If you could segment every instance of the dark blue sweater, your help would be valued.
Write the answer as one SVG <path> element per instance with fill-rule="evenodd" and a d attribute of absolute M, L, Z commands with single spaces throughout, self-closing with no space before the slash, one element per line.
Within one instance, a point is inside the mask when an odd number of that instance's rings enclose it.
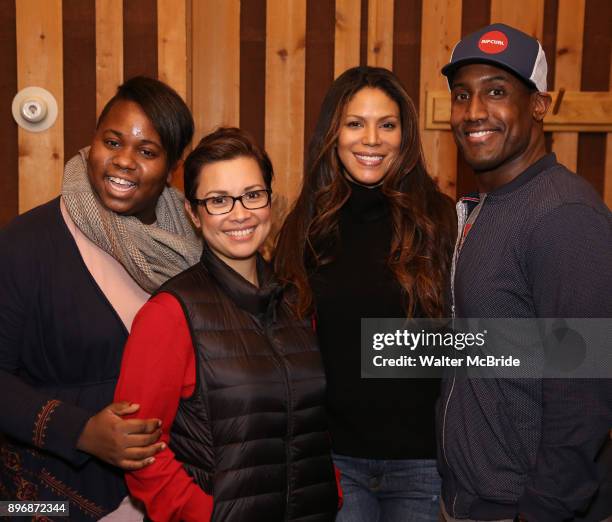
<path fill-rule="evenodd" d="M 444 444 L 440 451 L 443 477 L 443 496 L 450 515 L 487 520 L 511 518 L 520 510 L 529 520 L 557 522 L 572 517 L 573 512 L 585 509 L 598 487 L 596 460 L 612 424 L 612 384 L 609 380 L 535 379 L 515 380 L 482 379 L 478 380 L 449 380 L 444 383 L 438 424 L 444 431 Z M 595 192 L 583 179 L 559 165 L 552 154 L 543 158 L 512 181 L 488 195 L 462 247 L 456 266 L 454 299 L 457 317 L 484 318 L 545 318 L 612 317 L 612 215 Z"/>
<path fill-rule="evenodd" d="M 127 493 L 122 472 L 76 449 L 76 443 L 87 420 L 112 401 L 124 346 L 128 331 L 90 274 L 60 213 L 59 197 L 20 216 L 0 232 L 0 500 L 70 500 L 70 521 L 96 520 L 114 509 Z"/>

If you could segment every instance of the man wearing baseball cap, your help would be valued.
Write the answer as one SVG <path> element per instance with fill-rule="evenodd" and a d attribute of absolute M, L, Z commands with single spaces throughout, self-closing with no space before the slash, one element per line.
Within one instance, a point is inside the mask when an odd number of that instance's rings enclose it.
<path fill-rule="evenodd" d="M 455 318 L 612 318 L 612 214 L 588 183 L 558 163 L 554 154 L 546 154 L 543 121 L 551 102 L 546 83 L 547 68 L 545 55 L 539 41 L 507 25 L 493 24 L 465 37 L 455 46 L 449 63 L 442 69 L 451 89 L 451 126 L 459 149 L 476 174 L 479 192 L 462 199 L 457 205 L 460 230 L 453 261 L 453 311 Z M 612 388 L 610 379 L 450 379 L 445 380 L 439 405 L 439 465 L 443 480 L 442 520 L 524 520 L 540 522 L 558 522 L 566 520 L 602 520 L 611 514 L 612 494 L 601 489 L 604 451 L 612 421 Z"/>

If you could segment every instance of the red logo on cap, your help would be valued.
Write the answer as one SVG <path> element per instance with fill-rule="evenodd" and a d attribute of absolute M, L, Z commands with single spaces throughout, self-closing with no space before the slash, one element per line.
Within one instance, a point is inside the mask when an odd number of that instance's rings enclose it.
<path fill-rule="evenodd" d="M 505 51 L 508 45 L 508 38 L 502 31 L 491 31 L 482 35 L 478 43 L 478 46 L 481 51 L 488 54 L 496 54 Z"/>

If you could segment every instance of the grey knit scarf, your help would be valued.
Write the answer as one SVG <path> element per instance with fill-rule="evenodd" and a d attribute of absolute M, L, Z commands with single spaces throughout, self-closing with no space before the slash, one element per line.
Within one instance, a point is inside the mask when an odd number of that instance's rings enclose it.
<path fill-rule="evenodd" d="M 183 196 L 173 188 L 164 188 L 156 207 L 157 223 L 150 225 L 143 224 L 137 217 L 120 215 L 104 207 L 91 187 L 87 173 L 87 162 L 89 147 L 80 150 L 65 166 L 62 189 L 62 198 L 72 219 L 80 230 L 94 243 L 121 263 L 134 280 L 146 291 L 151 293 L 169 278 L 191 266 L 199 260 L 202 250 L 202 243 L 195 233 L 184 211 Z"/>

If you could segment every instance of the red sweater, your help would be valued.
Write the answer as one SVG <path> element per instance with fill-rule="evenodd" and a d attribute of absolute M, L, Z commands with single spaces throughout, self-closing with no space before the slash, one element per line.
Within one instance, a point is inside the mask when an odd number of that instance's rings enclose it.
<path fill-rule="evenodd" d="M 149 518 L 156 521 L 206 522 L 210 520 L 213 506 L 213 498 L 202 491 L 185 470 L 168 446 L 170 432 L 181 398 L 187 398 L 193 394 L 196 380 L 196 358 L 186 318 L 179 302 L 170 294 L 160 293 L 147 302 L 135 317 L 123 356 L 121 372 L 115 393 L 115 401 L 128 400 L 141 406 L 135 417 L 143 418 L 158 418 L 162 420 L 162 439 L 166 444 L 166 448 L 157 454 L 153 463 L 140 470 L 127 473 L 126 478 L 131 495 L 145 504 Z M 336 467 L 336 477 L 340 507 L 342 503 L 339 471 Z"/>
<path fill-rule="evenodd" d="M 203 492 L 187 473 L 168 446 L 170 431 L 181 399 L 191 396 L 195 387 L 195 354 L 185 316 L 179 303 L 171 294 L 161 293 L 147 302 L 134 319 L 131 332 L 124 352 L 120 376 L 115 393 L 115 400 L 127 400 L 141 405 L 136 417 L 143 418 L 158 418 L 162 420 L 162 441 L 166 442 L 166 448 L 157 454 L 152 464 L 140 470 L 127 473 L 126 478 L 130 493 L 145 504 L 149 518 L 156 521 L 195 521 L 204 522 L 210 520 L 213 504 L 212 497 Z"/>

